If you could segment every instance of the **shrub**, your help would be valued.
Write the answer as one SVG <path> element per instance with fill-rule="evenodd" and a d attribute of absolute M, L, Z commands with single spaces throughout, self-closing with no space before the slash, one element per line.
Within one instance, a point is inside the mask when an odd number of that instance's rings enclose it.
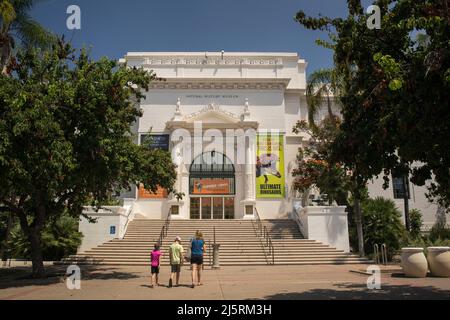
<path fill-rule="evenodd" d="M 401 212 L 396 207 L 394 201 L 380 197 L 376 197 L 378 198 L 365 200 L 362 204 L 363 222 L 363 227 L 365 247 L 366 252 L 370 254 L 373 253 L 373 248 L 375 244 L 386 244 L 388 252 L 388 256 L 391 257 L 400 248 L 401 244 L 407 236 L 407 233 L 405 228 L 401 221 Z"/>
<path fill-rule="evenodd" d="M 431 241 L 444 240 L 450 240 L 450 229 L 438 224 L 435 224 L 430 231 L 429 238 Z"/>
<path fill-rule="evenodd" d="M 411 231 L 410 229 L 410 234 L 413 239 L 419 238 L 420 236 L 423 223 L 422 214 L 420 210 L 417 209 L 413 209 L 409 211 L 410 225 Z"/>
<path fill-rule="evenodd" d="M 65 214 L 54 221 L 50 221 L 43 230 L 41 239 L 42 241 L 43 254 L 44 260 L 51 261 L 57 261 L 72 254 L 75 254 L 82 240 L 82 234 L 78 230 L 78 219 L 69 216 Z M 10 240 L 8 242 L 8 248 L 9 256 L 13 258 L 24 259 L 30 259 L 31 255 L 31 249 L 30 244 L 18 224 L 16 224 L 11 232 Z"/>

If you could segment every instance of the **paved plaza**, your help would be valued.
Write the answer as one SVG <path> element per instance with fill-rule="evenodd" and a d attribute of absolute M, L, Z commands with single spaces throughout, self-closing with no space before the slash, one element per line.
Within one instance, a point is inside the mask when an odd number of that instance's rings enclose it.
<path fill-rule="evenodd" d="M 149 268 L 143 267 L 108 266 L 82 266 L 81 290 L 68 290 L 64 278 L 65 266 L 48 266 L 49 277 L 44 280 L 29 279 L 30 266 L 18 265 L 13 268 L 0 268 L 0 300 L 31 300 L 52 299 L 65 300 L 96 299 L 169 300 L 206 300 L 286 299 L 450 299 L 450 279 L 429 277 L 422 279 L 405 278 L 397 265 L 382 268 L 380 290 L 369 290 L 366 285 L 368 277 L 365 273 L 366 265 L 272 266 L 224 267 L 218 270 L 204 269 L 203 286 L 190 288 L 190 272 L 187 266 L 182 270 L 180 287 L 168 288 L 169 267 L 162 267 L 160 276 L 162 287 L 149 288 L 150 280 Z"/>

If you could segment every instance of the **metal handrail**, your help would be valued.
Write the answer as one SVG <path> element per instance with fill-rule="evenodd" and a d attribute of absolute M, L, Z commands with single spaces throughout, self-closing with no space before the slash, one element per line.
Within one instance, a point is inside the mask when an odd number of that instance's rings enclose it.
<path fill-rule="evenodd" d="M 272 264 L 275 264 L 274 257 L 274 248 L 271 237 L 270 236 L 269 232 L 266 226 L 264 226 L 264 237 L 266 241 L 266 247 L 268 247 L 268 255 L 272 257 Z"/>
<path fill-rule="evenodd" d="M 271 264 L 275 264 L 274 257 L 274 247 L 268 230 L 266 226 L 263 226 L 263 225 L 256 207 L 254 207 L 255 216 L 255 220 L 252 220 L 252 221 L 256 236 L 260 238 L 260 240 L 263 250 L 265 256 L 267 260 L 267 263 L 270 264 L 269 256 L 270 258 L 271 256 Z"/>
<path fill-rule="evenodd" d="M 386 266 L 388 262 L 387 253 L 387 249 L 386 244 L 382 244 L 381 247 L 381 257 L 383 265 L 385 265 Z"/>
<path fill-rule="evenodd" d="M 374 244 L 374 261 L 377 265 L 378 264 L 380 263 L 379 252 L 379 248 L 378 244 Z"/>
<path fill-rule="evenodd" d="M 172 208 L 170 208 L 168 214 L 162 227 L 161 230 L 159 238 L 159 242 L 158 242 L 161 247 L 163 243 L 163 240 L 167 235 L 168 232 L 171 219 L 171 216 Z"/>
<path fill-rule="evenodd" d="M 252 220 L 252 222 L 255 232 L 258 237 L 261 237 L 262 232 L 263 228 L 261 220 L 258 212 L 256 208 L 257 207 L 254 207 L 255 219 L 256 220 Z"/>
<path fill-rule="evenodd" d="M 212 253 L 211 246 L 211 241 L 209 238 L 208 243 L 208 251 L 209 261 L 209 265 L 212 266 L 212 260 L 211 251 Z"/>
<path fill-rule="evenodd" d="M 378 244 L 374 244 L 374 261 L 376 264 L 380 264 L 387 265 L 388 261 L 387 254 L 387 249 L 386 244 L 381 244 L 381 246 L 379 246 Z M 380 247 L 381 247 L 381 251 L 380 252 Z M 381 254 L 381 258 L 380 256 Z"/>

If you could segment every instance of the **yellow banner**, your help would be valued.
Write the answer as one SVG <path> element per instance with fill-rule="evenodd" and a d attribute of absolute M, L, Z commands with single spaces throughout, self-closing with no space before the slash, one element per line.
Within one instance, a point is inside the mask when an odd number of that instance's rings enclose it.
<path fill-rule="evenodd" d="M 282 134 L 259 134 L 257 137 L 257 152 L 256 175 L 256 192 L 257 198 L 285 198 L 285 185 L 284 162 L 284 138 Z"/>

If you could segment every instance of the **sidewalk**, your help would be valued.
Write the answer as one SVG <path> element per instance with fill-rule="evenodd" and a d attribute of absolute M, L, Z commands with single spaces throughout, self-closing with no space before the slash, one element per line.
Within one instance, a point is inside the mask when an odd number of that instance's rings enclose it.
<path fill-rule="evenodd" d="M 12 300 L 17 299 L 101 299 L 132 299 L 199 300 L 210 299 L 215 300 L 268 299 L 450 299 L 450 278 L 438 278 L 410 279 L 403 276 L 398 266 L 388 267 L 382 274 L 381 290 L 368 290 L 366 284 L 369 275 L 363 274 L 368 265 L 342 265 L 328 266 L 282 266 L 224 267 L 219 270 L 205 269 L 203 275 L 203 286 L 192 289 L 188 287 L 191 283 L 189 267 L 183 267 L 180 287 L 168 288 L 169 267 L 161 267 L 160 282 L 163 286 L 152 289 L 149 287 L 150 281 L 149 267 L 95 266 L 82 266 L 81 290 L 68 290 L 62 276 L 65 272 L 65 266 L 54 266 L 46 268 L 50 277 L 44 280 L 35 280 L 26 278 L 31 266 L 23 266 L 0 269 L 0 299 Z"/>

